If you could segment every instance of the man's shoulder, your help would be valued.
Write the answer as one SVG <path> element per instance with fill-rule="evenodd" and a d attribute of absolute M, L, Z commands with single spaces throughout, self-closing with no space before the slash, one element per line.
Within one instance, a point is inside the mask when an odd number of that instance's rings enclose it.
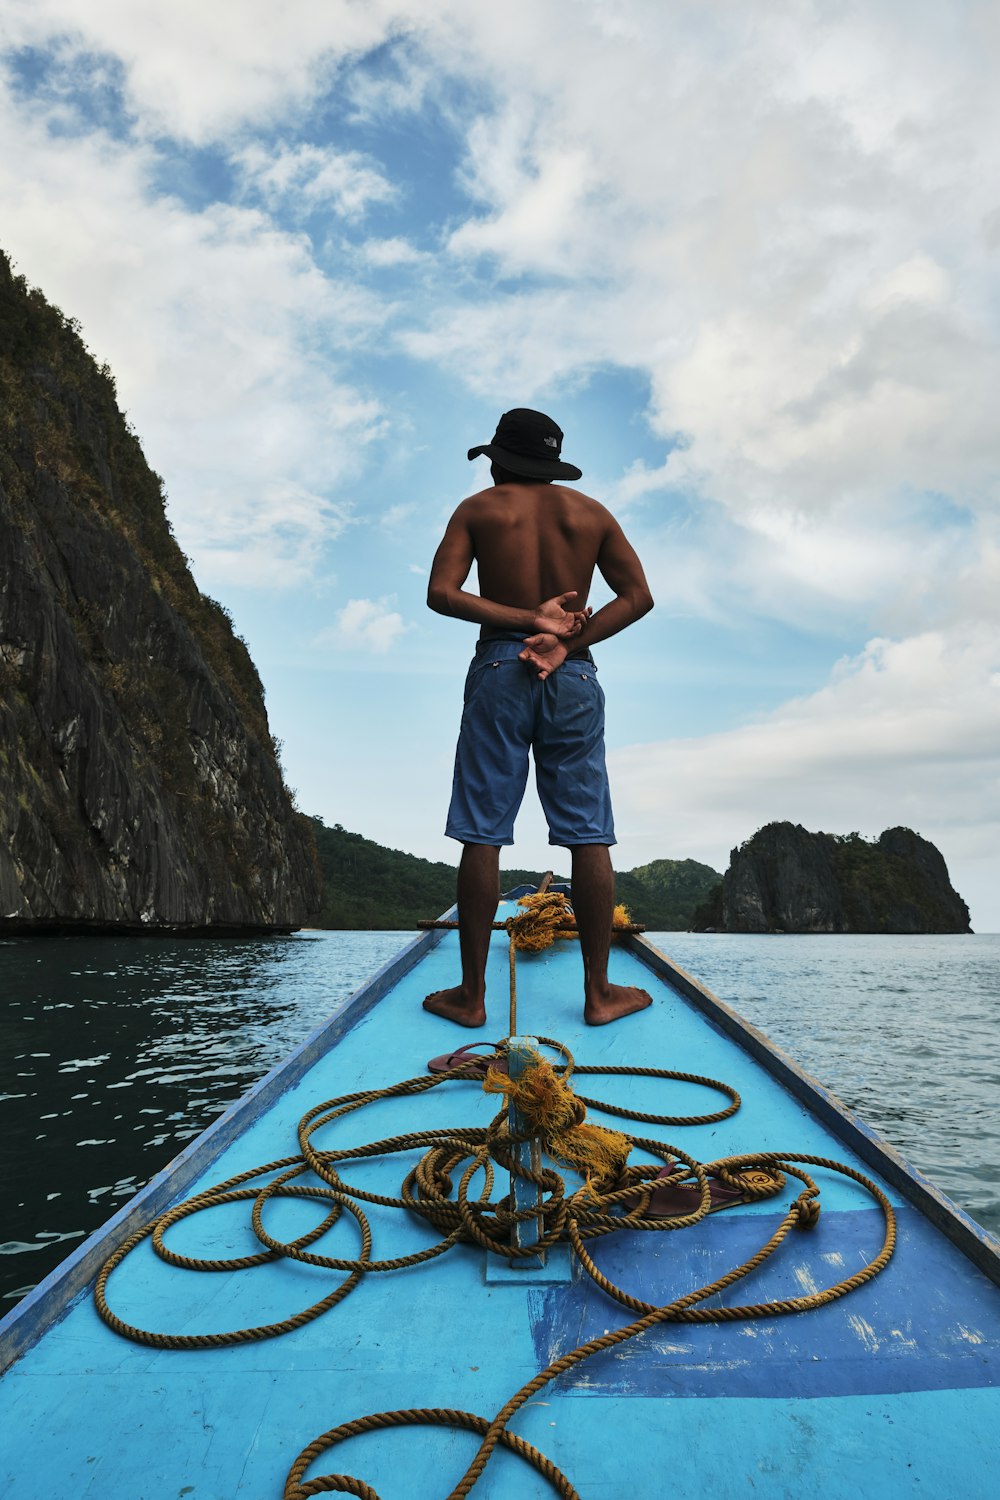
<path fill-rule="evenodd" d="M 615 525 L 613 516 L 606 506 L 588 494 L 565 485 L 551 485 L 549 487 L 559 499 L 566 512 L 581 518 L 585 517 L 588 524 L 598 525 L 606 528 Z"/>
<path fill-rule="evenodd" d="M 553 510 L 575 513 L 606 524 L 614 522 L 611 514 L 603 504 L 585 493 L 569 486 L 553 483 L 540 483 L 534 486 L 516 485 L 492 485 L 462 500 L 455 511 L 455 518 L 472 525 L 478 520 L 484 521 L 507 514 L 512 503 L 522 503 L 528 496 L 532 505 L 537 504 Z"/>
<path fill-rule="evenodd" d="M 551 492 L 564 497 L 572 504 L 603 511 L 605 507 L 598 501 L 584 492 L 570 486 L 559 484 L 550 484 L 546 488 Z"/>
<path fill-rule="evenodd" d="M 468 522 L 474 521 L 477 517 L 489 514 L 496 510 L 501 503 L 500 493 L 497 486 L 491 486 L 463 499 L 456 508 L 454 516 L 459 519 Z"/>

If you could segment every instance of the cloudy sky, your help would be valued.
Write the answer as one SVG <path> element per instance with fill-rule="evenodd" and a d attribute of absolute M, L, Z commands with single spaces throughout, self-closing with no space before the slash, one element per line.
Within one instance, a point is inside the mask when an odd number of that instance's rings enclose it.
<path fill-rule="evenodd" d="M 449 511 L 489 475 L 465 450 L 490 438 L 501 410 L 531 404 L 555 415 L 587 489 L 614 509 L 646 563 L 657 610 L 600 652 L 622 869 L 666 855 L 726 866 L 729 850 L 773 818 L 870 836 L 903 822 L 937 842 L 980 930 L 1000 930 L 1000 344 L 1000 8 L 992 1 L 504 0 L 198 0 L 0 0 L 0 242 L 20 271 L 81 324 L 90 349 L 113 368 L 124 408 L 167 487 L 171 517 L 202 589 L 228 605 L 259 666 L 289 779 L 304 810 L 426 858 L 456 857 L 442 832 L 471 626 L 433 616 L 424 605 L 427 568 Z M 549 852 L 532 793 L 509 863 L 544 866 Z"/>

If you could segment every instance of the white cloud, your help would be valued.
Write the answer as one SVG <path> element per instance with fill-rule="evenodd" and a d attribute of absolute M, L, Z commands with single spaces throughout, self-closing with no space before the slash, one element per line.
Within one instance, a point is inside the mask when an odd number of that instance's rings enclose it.
<path fill-rule="evenodd" d="M 288 589 L 314 579 L 324 547 L 338 539 L 353 522 L 352 510 L 286 481 L 261 484 L 253 494 L 244 498 L 230 492 L 206 490 L 200 475 L 198 493 L 200 520 L 195 536 L 197 577 L 208 587 L 233 586 L 266 589 Z"/>
<path fill-rule="evenodd" d="M 120 60 L 126 105 L 141 133 L 151 138 L 167 135 L 199 145 L 223 138 L 251 122 L 260 126 L 305 109 L 348 60 L 381 43 L 405 6 L 378 0 L 323 0 L 286 0 L 278 7 L 269 0 L 171 0 L 94 0 L 82 7 L 78 0 L 5 0 L 1 34 L 8 45 L 49 47 L 56 39 L 64 53 L 102 53 Z"/>
<path fill-rule="evenodd" d="M 166 476 L 172 521 L 201 581 L 211 590 L 221 580 L 295 582 L 312 572 L 324 544 L 341 530 L 347 512 L 331 498 L 340 481 L 358 471 L 366 445 L 383 430 L 380 405 L 339 370 L 352 346 L 379 326 L 384 311 L 366 292 L 321 275 L 305 240 L 280 228 L 258 210 L 213 204 L 198 212 L 154 191 L 157 158 L 151 147 L 119 144 L 96 132 L 84 138 L 50 138 L 43 115 L 28 116 L 0 97 L 0 199 L 4 204 L 4 245 L 30 280 L 79 320 L 95 356 L 113 367 L 120 396 L 151 464 Z"/>
<path fill-rule="evenodd" d="M 407 47 L 396 54 L 401 66 L 387 71 L 363 70 L 349 72 L 344 79 L 345 95 L 352 108 L 352 123 L 362 122 L 369 126 L 388 120 L 394 123 L 411 119 L 424 109 L 431 98 L 435 110 L 448 114 L 448 102 L 442 93 L 442 73 L 437 61 Z M 386 6 L 385 36 L 394 35 L 397 40 L 409 31 L 418 35 L 430 14 L 448 9 L 436 0 L 433 13 L 430 6 L 420 6 L 404 1 L 392 8 L 396 15 L 390 20 Z"/>
<path fill-rule="evenodd" d="M 949 24 L 927 6 L 901 17 L 889 0 L 839 13 L 809 0 L 794 9 L 678 1 L 669 14 L 647 0 L 616 6 L 511 0 L 503 14 L 451 0 L 315 5 L 295 0 L 279 14 L 261 0 L 205 7 L 99 0 L 83 12 L 74 0 L 12 0 L 5 21 L 8 39 L 117 56 L 137 128 L 199 142 L 306 118 L 310 104 L 334 78 L 371 124 L 433 105 L 466 135 L 462 184 L 471 201 L 464 219 L 449 216 L 441 274 L 405 312 L 404 349 L 465 374 L 473 389 L 493 399 L 517 387 L 529 401 L 611 363 L 636 367 L 650 377 L 654 429 L 688 439 L 667 468 L 670 483 L 720 504 L 745 527 L 766 513 L 897 512 L 900 492 L 938 490 L 977 510 L 996 508 L 1000 439 L 988 396 L 1000 378 L 990 227 L 998 213 L 992 166 L 1000 108 L 983 47 L 993 28 L 988 4 L 973 4 Z M 357 215 L 399 188 L 374 161 L 331 147 L 285 145 L 272 152 L 237 139 L 232 149 L 268 192 Z M 405 235 L 362 246 L 368 265 L 403 267 L 421 255 Z M 352 70 L 363 51 L 392 40 L 394 63 L 381 70 Z M 447 97 L 450 80 L 462 81 L 465 117 Z"/>
<path fill-rule="evenodd" d="M 995 506 L 1000 499 L 1000 443 L 988 393 L 1000 382 L 1000 351 L 955 308 L 943 309 L 938 300 L 919 302 L 912 297 L 879 300 L 875 308 L 846 308 L 837 322 L 811 328 L 787 323 L 777 307 L 762 316 L 741 311 L 701 326 L 688 353 L 654 378 L 654 394 L 664 431 L 682 430 L 691 440 L 672 466 L 676 483 L 693 483 L 739 516 L 757 507 L 828 512 L 846 498 L 888 508 L 903 489 L 949 492 L 965 504 Z"/>
<path fill-rule="evenodd" d="M 427 260 L 428 256 L 402 237 L 391 237 L 386 239 L 371 239 L 364 242 L 360 248 L 361 254 L 366 262 L 373 266 L 383 268 L 407 265 L 415 265 Z"/>
<path fill-rule="evenodd" d="M 873 834 L 902 823 L 939 844 L 960 891 L 993 927 L 1000 918 L 1000 649 L 995 632 L 979 626 L 958 640 L 938 631 L 902 640 L 873 640 L 858 657 L 842 661 L 823 688 L 745 726 L 695 739 L 628 747 L 609 756 L 619 835 L 629 864 L 656 856 L 666 842 L 676 857 L 695 857 L 724 869 L 729 848 L 771 820 L 790 820 L 816 830 Z"/>
<path fill-rule="evenodd" d="M 401 525 L 416 512 L 417 506 L 413 503 L 404 502 L 393 505 L 380 517 L 379 524 L 382 530 L 390 534 L 396 532 Z"/>
<path fill-rule="evenodd" d="M 347 220 L 361 219 L 371 204 L 391 201 L 396 194 L 393 186 L 370 161 L 357 152 L 342 152 L 326 147 L 303 144 L 268 150 L 256 143 L 242 147 L 233 158 L 240 168 L 246 186 L 256 191 L 271 206 L 287 206 L 297 216 L 326 206 Z"/>
<path fill-rule="evenodd" d="M 352 599 L 338 614 L 335 628 L 322 634 L 316 644 L 335 643 L 350 651 L 359 650 L 383 654 L 389 651 L 406 631 L 411 629 L 399 613 L 389 608 L 390 600 Z"/>
<path fill-rule="evenodd" d="M 990 7 L 973 4 L 956 27 L 928 7 L 906 14 L 886 2 L 839 12 L 811 3 L 794 8 L 678 4 L 666 15 L 653 5 L 573 7 L 576 23 L 560 35 L 560 69 L 552 73 L 545 43 L 565 8 L 512 3 L 501 19 L 486 8 L 468 8 L 446 39 L 440 27 L 425 44 L 466 74 L 488 55 L 493 93 L 468 132 L 465 181 L 475 205 L 447 242 L 452 254 L 493 258 L 493 295 L 440 312 L 408 336 L 407 348 L 423 357 L 468 370 L 478 389 L 492 396 L 521 384 L 531 398 L 608 362 L 636 366 L 652 379 L 652 423 L 666 438 L 683 432 L 688 444 L 670 463 L 672 481 L 719 503 L 743 523 L 759 511 L 841 513 L 845 500 L 892 515 L 904 491 L 944 491 L 972 509 L 996 508 L 1000 442 L 990 394 L 1000 382 L 1000 349 L 994 267 L 985 229 L 997 212 L 995 158 L 1000 106 L 979 33 Z M 531 271 L 555 280 L 540 291 L 515 280 Z"/>
<path fill-rule="evenodd" d="M 531 290 L 492 300 L 488 295 L 455 308 L 440 305 L 433 318 L 402 330 L 398 335 L 401 346 L 415 357 L 433 362 L 453 373 L 460 370 L 464 384 L 492 402 L 504 402 L 515 389 L 524 402 L 535 401 L 558 382 L 563 390 L 581 382 L 599 361 L 594 353 L 601 343 L 593 325 L 604 320 L 603 308 L 581 299 L 571 290 L 562 287 L 544 291 Z"/>
<path fill-rule="evenodd" d="M 870 288 L 868 296 L 869 305 L 877 309 L 889 303 L 910 303 L 929 307 L 946 305 L 953 291 L 951 280 L 943 268 L 926 254 L 918 254 L 891 270 Z"/>
<path fill-rule="evenodd" d="M 470 168 L 466 185 L 475 197 L 490 203 L 498 200 L 502 206 L 487 218 L 469 220 L 452 233 L 447 247 L 455 255 L 491 254 L 501 260 L 507 274 L 529 269 L 561 274 L 578 270 L 581 257 L 578 227 L 588 193 L 590 166 L 586 153 L 574 148 L 548 148 L 534 142 L 530 161 L 522 160 L 524 149 L 521 139 L 522 122 L 508 117 L 500 121 L 499 134 L 494 121 L 477 122 L 469 137 Z M 511 125 L 516 133 L 511 141 Z"/>

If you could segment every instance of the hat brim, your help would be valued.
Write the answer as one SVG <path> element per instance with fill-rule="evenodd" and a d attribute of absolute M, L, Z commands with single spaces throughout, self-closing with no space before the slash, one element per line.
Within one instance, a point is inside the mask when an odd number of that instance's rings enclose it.
<path fill-rule="evenodd" d="M 469 461 L 483 454 L 519 477 L 532 478 L 543 480 L 580 480 L 583 472 L 575 466 L 559 460 L 548 460 L 538 459 L 515 453 L 491 443 L 487 445 L 481 445 L 468 450 Z"/>

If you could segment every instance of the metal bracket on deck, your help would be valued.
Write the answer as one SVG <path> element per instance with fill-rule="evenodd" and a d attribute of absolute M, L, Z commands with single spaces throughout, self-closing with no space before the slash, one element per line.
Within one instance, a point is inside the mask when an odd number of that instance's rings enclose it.
<path fill-rule="evenodd" d="M 486 1282 L 561 1283 L 572 1281 L 572 1260 L 569 1245 L 559 1245 L 534 1255 L 512 1257 L 507 1263 L 492 1255 L 487 1257 Z M 510 1037 L 507 1044 L 508 1071 L 512 1079 L 520 1078 L 538 1058 L 540 1042 L 534 1037 Z M 539 1184 L 518 1177 L 511 1173 L 511 1199 L 514 1210 L 539 1206 L 543 1198 Z M 517 1164 L 535 1172 L 541 1168 L 541 1146 L 537 1136 L 512 1146 L 512 1157 Z M 536 1244 L 540 1236 L 540 1221 L 533 1217 L 513 1225 L 512 1241 L 523 1248 Z M 530 1127 L 512 1100 L 508 1108 L 508 1122 L 512 1136 L 525 1134 Z"/>
<path fill-rule="evenodd" d="M 540 1045 L 535 1037 L 511 1037 L 508 1042 L 508 1066 L 510 1079 L 516 1080 L 522 1077 L 538 1059 Z M 542 1199 L 541 1189 L 537 1184 L 523 1179 L 511 1173 L 511 1195 L 514 1209 L 518 1210 L 540 1206 Z M 528 1140 L 512 1146 L 512 1157 L 516 1164 L 534 1172 L 541 1171 L 541 1146 L 536 1136 Z M 530 1218 L 513 1225 L 512 1236 L 514 1244 L 523 1248 L 536 1244 L 540 1236 L 540 1221 L 536 1218 Z M 512 1136 L 524 1134 L 530 1127 L 512 1100 L 508 1110 L 508 1124 Z M 530 1257 L 520 1256 L 511 1260 L 511 1266 L 535 1270 L 545 1265 L 545 1252 Z"/>

